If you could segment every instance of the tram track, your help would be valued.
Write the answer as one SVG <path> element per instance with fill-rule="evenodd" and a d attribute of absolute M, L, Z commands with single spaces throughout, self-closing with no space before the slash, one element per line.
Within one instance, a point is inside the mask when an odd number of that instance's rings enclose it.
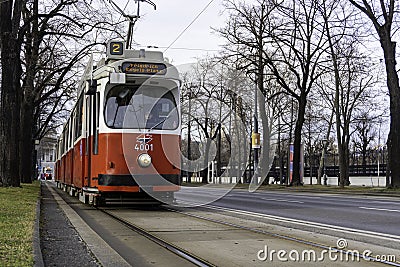
<path fill-rule="evenodd" d="M 337 240 L 338 236 L 331 236 L 331 240 L 314 238 L 315 233 L 305 231 L 306 235 L 300 235 L 289 227 L 281 227 L 284 231 L 280 230 L 268 222 L 258 221 L 247 214 L 247 218 L 241 217 L 237 213 L 228 213 L 218 209 L 205 206 L 194 208 L 183 208 L 164 206 L 155 210 L 143 209 L 133 209 L 129 207 L 110 207 L 88 208 L 76 200 L 64 195 L 69 204 L 60 202 L 61 207 L 65 208 L 69 206 L 76 211 L 89 226 L 98 233 L 100 238 L 120 255 L 131 265 L 138 262 L 166 264 L 165 257 L 168 253 L 170 266 L 174 266 L 175 259 L 181 262 L 181 266 L 185 265 L 206 266 L 264 266 L 272 261 L 257 260 L 257 252 L 266 245 L 272 249 L 280 249 L 288 251 L 295 249 L 301 252 L 313 248 L 316 252 L 331 249 L 327 244 L 332 244 Z M 400 262 L 378 261 L 372 254 L 363 265 L 348 265 L 338 262 L 334 266 L 381 266 L 382 263 L 391 266 L 400 266 Z M 354 251 L 347 251 L 348 249 L 361 248 L 358 243 L 352 243 L 346 250 L 333 247 L 334 251 L 339 252 L 344 255 L 357 256 Z M 99 241 L 93 242 L 94 233 L 84 229 L 79 233 L 90 238 L 86 241 L 94 248 L 98 247 Z M 307 262 L 307 266 L 320 266 L 320 261 Z M 296 266 L 297 261 L 290 262 L 286 261 L 284 266 Z M 103 252 L 98 252 L 96 256 L 106 257 Z M 370 248 L 378 254 L 383 251 Z M 156 249 L 161 246 L 165 251 Z M 141 244 L 137 248 L 134 244 Z M 52 188 L 52 192 L 57 193 Z"/>
<path fill-rule="evenodd" d="M 107 210 L 101 208 L 97 208 L 98 210 L 119 222 L 128 228 L 145 237 L 162 247 L 184 259 L 197 266 L 204 267 L 212 267 L 217 266 L 202 258 L 195 255 L 171 243 L 166 241 L 161 238 L 130 222 L 112 213 Z"/>
<path fill-rule="evenodd" d="M 400 262 L 393 262 L 379 259 L 375 256 L 372 255 L 366 256 L 352 250 L 348 250 L 319 243 L 287 235 L 285 235 L 255 228 L 245 226 L 237 224 L 230 222 L 220 220 L 199 215 L 189 212 L 169 207 L 163 207 L 167 210 L 198 219 L 227 226 L 236 228 L 242 230 L 246 230 L 248 231 L 273 237 L 302 244 L 324 250 L 332 250 L 339 253 L 346 254 L 352 257 L 364 258 L 364 260 L 380 263 L 391 266 L 395 266 L 400 267 Z M 202 208 L 208 209 L 207 206 Z"/>
<path fill-rule="evenodd" d="M 159 213 L 166 213 L 163 215 L 145 215 L 146 217 L 137 219 L 140 215 L 137 210 L 121 209 L 106 210 L 100 209 L 101 211 L 129 228 L 177 255 L 187 260 L 197 266 L 220 266 L 221 262 L 215 262 L 215 258 L 198 251 L 195 244 L 187 250 L 181 247 L 197 238 L 190 235 L 195 231 L 204 231 L 204 236 L 212 234 L 213 230 L 217 234 L 216 229 L 226 229 L 221 231 L 225 231 L 226 235 L 234 232 L 238 235 L 244 236 L 254 234 L 259 236 L 252 239 L 254 244 L 263 239 L 269 243 L 271 239 L 276 240 L 278 239 L 283 241 L 273 241 L 273 244 L 284 243 L 288 242 L 292 244 L 290 249 L 297 248 L 302 248 L 315 249 L 315 251 L 331 251 L 349 258 L 358 258 L 362 261 L 378 264 L 382 264 L 390 266 L 400 266 L 399 262 L 388 261 L 379 259 L 373 255 L 364 255 L 353 248 L 343 248 L 327 245 L 323 242 L 317 242 L 289 235 L 274 232 L 266 229 L 243 225 L 227 218 L 221 218 L 215 215 L 215 211 L 202 213 L 203 208 L 197 209 L 176 208 L 169 206 L 161 206 Z M 176 228 L 168 227 L 167 216 L 173 217 L 178 216 L 188 222 L 203 221 L 210 227 L 203 230 L 192 230 L 184 229 L 180 230 Z M 150 219 L 153 223 L 157 218 L 151 216 L 159 216 L 166 219 L 164 223 L 159 225 L 150 223 Z M 171 233 L 179 234 L 181 238 L 178 242 Z M 143 214 L 150 213 L 145 211 L 138 211 Z M 185 223 L 182 223 L 182 228 L 185 228 Z M 255 255 L 258 250 L 253 250 Z M 210 253 L 212 249 L 210 245 Z"/>

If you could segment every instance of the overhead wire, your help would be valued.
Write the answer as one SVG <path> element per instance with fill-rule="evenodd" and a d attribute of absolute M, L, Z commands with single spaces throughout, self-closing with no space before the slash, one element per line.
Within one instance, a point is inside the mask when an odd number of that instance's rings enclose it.
<path fill-rule="evenodd" d="M 190 27 L 205 11 L 214 1 L 215 0 L 211 0 L 201 11 L 189 24 L 174 40 L 163 52 L 165 53 L 168 49 L 170 49 L 173 44 L 187 31 Z"/>
<path fill-rule="evenodd" d="M 114 7 L 111 2 L 113 0 L 109 0 L 112 8 L 119 13 L 120 16 L 119 17 L 117 20 L 117 22 L 114 27 L 114 31 L 117 32 L 118 32 L 117 29 L 118 26 L 122 17 L 126 18 L 125 17 L 125 12 L 128 5 L 130 1 L 131 0 L 128 0 L 124 8 L 123 8 L 122 12 L 121 12 Z"/>
<path fill-rule="evenodd" d="M 213 52 L 217 52 L 221 50 L 216 49 L 212 49 L 196 48 L 180 47 L 171 47 L 168 49 L 175 50 L 180 50 L 197 51 Z M 162 49 L 167 48 L 169 47 L 161 46 L 147 46 L 147 48 L 160 48 Z"/>
<path fill-rule="evenodd" d="M 123 12 L 125 12 L 128 5 L 130 1 L 131 0 L 128 0 L 123 10 Z M 120 14 L 120 16 L 118 20 L 119 21 L 123 15 L 124 14 Z"/>
<path fill-rule="evenodd" d="M 159 47 L 161 48 L 165 48 L 164 52 L 165 52 L 170 49 L 177 50 L 185 50 L 202 51 L 217 52 L 218 50 L 209 49 L 193 48 L 172 48 L 173 44 L 190 28 L 193 24 L 207 9 L 215 0 L 211 0 L 208 3 L 196 16 L 184 29 L 173 41 L 169 46 L 165 47 Z M 112 8 L 120 14 L 118 21 L 123 17 L 129 17 L 125 12 L 127 7 L 130 2 L 130 0 L 128 0 L 124 8 L 123 9 L 119 8 L 117 4 L 112 0 L 108 0 L 108 1 L 111 5 Z"/>
<path fill-rule="evenodd" d="M 111 6 L 116 12 L 121 14 L 122 16 L 127 17 L 127 16 L 123 10 L 112 0 L 108 0 L 108 1 L 111 5 Z M 128 0 L 128 1 L 127 5 L 130 1 Z"/>

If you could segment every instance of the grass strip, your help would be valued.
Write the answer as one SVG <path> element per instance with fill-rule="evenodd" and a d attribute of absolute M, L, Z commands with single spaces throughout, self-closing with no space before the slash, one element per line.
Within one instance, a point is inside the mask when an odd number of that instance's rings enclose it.
<path fill-rule="evenodd" d="M 5 187 L 0 187 L 0 266 L 33 266 L 33 235 L 37 201 L 39 197 L 40 184 L 37 180 L 32 184 L 21 184 L 22 188 Z"/>

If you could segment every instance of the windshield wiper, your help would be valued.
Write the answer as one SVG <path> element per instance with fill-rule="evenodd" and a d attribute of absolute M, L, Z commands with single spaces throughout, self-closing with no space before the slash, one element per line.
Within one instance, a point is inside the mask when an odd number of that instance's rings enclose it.
<path fill-rule="evenodd" d="M 113 121 L 111 126 L 114 128 L 115 128 L 115 125 L 116 119 L 119 109 L 120 106 L 118 105 L 114 116 Z"/>
<path fill-rule="evenodd" d="M 148 129 L 150 130 L 147 131 L 150 131 L 157 127 L 158 126 L 166 121 L 169 117 L 169 115 L 168 115 L 163 118 L 165 119 L 163 119 L 152 127 Z"/>

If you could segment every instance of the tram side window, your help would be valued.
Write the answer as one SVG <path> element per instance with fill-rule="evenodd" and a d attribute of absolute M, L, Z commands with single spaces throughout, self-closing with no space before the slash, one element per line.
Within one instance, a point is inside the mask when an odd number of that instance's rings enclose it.
<path fill-rule="evenodd" d="M 59 141 L 57 141 L 55 153 L 56 153 L 55 157 L 55 161 L 57 161 L 59 158 Z"/>
<path fill-rule="evenodd" d="M 70 149 L 73 145 L 73 124 L 74 126 L 73 121 L 73 117 L 71 117 L 70 120 L 68 130 L 69 128 L 69 144 L 68 149 Z"/>
<path fill-rule="evenodd" d="M 75 115 L 75 135 L 74 141 L 76 141 L 82 134 L 82 124 L 83 126 L 82 114 L 83 96 L 81 95 L 77 103 Z"/>
<path fill-rule="evenodd" d="M 60 159 L 62 154 L 61 151 L 62 139 L 59 139 L 58 143 L 57 144 L 57 160 L 58 160 Z"/>
<path fill-rule="evenodd" d="M 76 124 L 76 115 L 77 111 L 75 107 L 71 115 L 71 127 L 70 131 L 71 141 L 71 147 L 73 147 L 76 136 L 76 132 L 75 128 Z"/>
<path fill-rule="evenodd" d="M 67 134 L 68 124 L 66 124 L 63 135 L 63 153 L 66 153 L 68 145 L 67 136 Z"/>
<path fill-rule="evenodd" d="M 68 152 L 69 146 L 69 120 L 66 126 L 65 133 L 65 138 L 66 142 L 65 147 L 65 152 Z"/>
<path fill-rule="evenodd" d="M 58 149 L 60 149 L 60 153 L 59 158 L 61 158 L 64 153 L 64 131 L 61 136 L 60 144 L 60 148 Z"/>

